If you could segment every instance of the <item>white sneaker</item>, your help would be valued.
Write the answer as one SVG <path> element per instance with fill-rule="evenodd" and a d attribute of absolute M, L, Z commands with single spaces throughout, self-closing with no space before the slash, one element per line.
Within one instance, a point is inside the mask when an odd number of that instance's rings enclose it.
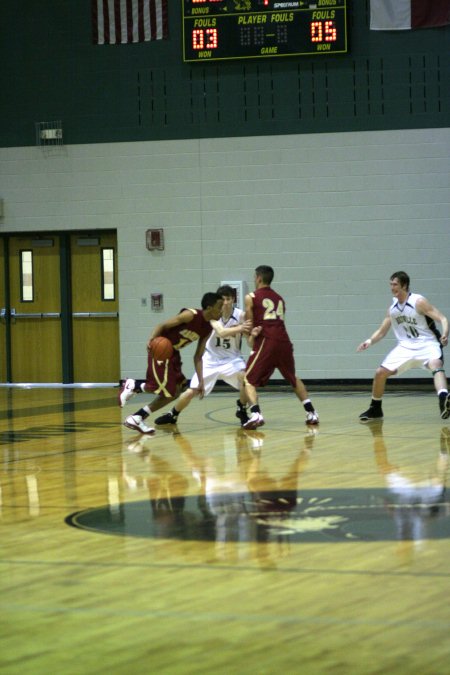
<path fill-rule="evenodd" d="M 243 428 L 252 430 L 255 429 L 260 426 L 263 426 L 265 422 L 263 417 L 261 413 L 256 412 L 252 412 L 250 416 L 248 420 L 248 421 L 243 424 Z"/>
<path fill-rule="evenodd" d="M 315 425 L 319 424 L 319 417 L 317 412 L 308 412 L 306 417 L 305 424 L 310 425 Z"/>
<path fill-rule="evenodd" d="M 135 395 L 134 389 L 135 387 L 135 380 L 128 377 L 125 381 L 119 393 L 119 404 L 122 408 L 126 403 L 129 400 Z"/>
<path fill-rule="evenodd" d="M 151 434 L 155 433 L 155 429 L 146 425 L 143 421 L 141 415 L 130 415 L 125 419 L 124 424 L 127 428 L 138 431 L 143 434 Z"/>

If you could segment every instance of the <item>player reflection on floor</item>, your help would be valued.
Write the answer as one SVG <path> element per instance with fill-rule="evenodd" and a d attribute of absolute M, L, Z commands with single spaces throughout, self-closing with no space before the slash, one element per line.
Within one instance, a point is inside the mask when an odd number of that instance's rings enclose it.
<path fill-rule="evenodd" d="M 270 546 L 262 547 L 261 543 L 269 543 L 269 533 L 268 520 L 271 515 L 280 518 L 280 514 L 289 514 L 297 505 L 298 480 L 307 463 L 314 438 L 314 434 L 306 436 L 302 447 L 284 476 L 277 481 L 261 468 L 261 458 L 263 450 L 265 433 L 240 429 L 236 433 L 236 471 L 218 472 L 208 457 L 203 458 L 195 454 L 189 442 L 183 437 L 177 437 L 184 456 L 191 467 L 193 475 L 198 477 L 200 490 L 199 499 L 202 503 L 204 513 L 214 520 L 215 532 L 215 552 L 216 560 L 235 562 L 249 557 L 257 559 L 260 565 L 265 568 L 274 568 L 275 564 Z M 281 544 L 283 535 L 278 535 L 276 543 Z M 275 556 L 280 557 L 279 545 Z"/>
<path fill-rule="evenodd" d="M 450 428 L 444 427 L 440 430 L 438 455 L 434 460 L 435 464 L 426 478 L 411 477 L 400 467 L 389 462 L 386 446 L 383 435 L 383 420 L 372 422 L 369 427 L 373 436 L 375 461 L 380 472 L 384 477 L 387 490 L 386 508 L 391 514 L 395 522 L 397 531 L 397 538 L 399 542 L 398 552 L 405 564 L 413 558 L 415 552 L 422 548 L 427 537 L 430 522 L 438 517 L 449 515 L 449 505 L 445 497 L 450 451 Z"/>
<path fill-rule="evenodd" d="M 260 432 L 239 429 L 234 435 L 235 451 L 233 458 L 227 457 L 225 464 L 223 454 L 215 452 L 205 456 L 196 453 L 188 439 L 179 433 L 173 433 L 173 440 L 178 447 L 193 479 L 189 481 L 186 472 L 177 464 L 177 469 L 166 459 L 157 454 L 157 446 L 153 439 L 140 438 L 128 446 L 128 451 L 145 463 L 143 467 L 125 468 L 124 478 L 129 488 L 148 486 L 155 535 L 164 538 L 174 537 L 189 540 L 195 528 L 196 540 L 214 542 L 214 554 L 210 562 L 237 562 L 254 558 L 263 569 L 275 568 L 275 559 L 287 554 L 289 538 L 278 529 L 274 539 L 270 526 L 270 519 L 287 517 L 297 506 L 298 481 L 308 462 L 315 434 L 309 432 L 284 476 L 276 480 L 262 467 L 262 455 L 265 435 Z M 193 480 L 197 494 L 197 508 L 201 515 L 201 519 L 185 510 L 187 495 L 191 496 Z"/>

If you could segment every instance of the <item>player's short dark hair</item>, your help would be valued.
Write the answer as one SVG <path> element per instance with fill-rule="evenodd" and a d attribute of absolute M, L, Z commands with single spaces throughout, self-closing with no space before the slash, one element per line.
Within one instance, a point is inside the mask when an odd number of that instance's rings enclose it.
<path fill-rule="evenodd" d="M 208 292 L 203 295 L 201 302 L 201 306 L 203 310 L 205 310 L 209 307 L 213 307 L 217 302 L 218 300 L 222 300 L 222 296 L 216 293 L 212 292 Z"/>
<path fill-rule="evenodd" d="M 217 294 L 222 297 L 224 296 L 229 297 L 235 298 L 236 296 L 236 289 L 235 289 L 229 285 L 222 285 L 224 286 L 220 286 L 217 290 Z"/>
<path fill-rule="evenodd" d="M 262 279 L 264 283 L 269 285 L 271 284 L 274 277 L 274 271 L 272 267 L 265 265 L 260 265 L 255 269 L 255 273 L 262 278 Z"/>
<path fill-rule="evenodd" d="M 394 272 L 390 277 L 390 281 L 392 281 L 396 278 L 397 278 L 401 286 L 402 287 L 406 287 L 406 290 L 409 290 L 410 282 L 410 278 L 408 274 L 406 272 L 402 271 L 397 271 L 399 272 Z"/>

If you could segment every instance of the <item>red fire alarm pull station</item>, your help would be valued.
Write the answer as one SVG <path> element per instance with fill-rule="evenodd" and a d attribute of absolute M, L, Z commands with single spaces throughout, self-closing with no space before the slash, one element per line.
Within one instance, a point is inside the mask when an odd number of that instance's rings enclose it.
<path fill-rule="evenodd" d="M 160 229 L 150 229 L 146 231 L 146 248 L 151 251 L 154 250 L 164 250 L 164 232 L 162 228 Z"/>

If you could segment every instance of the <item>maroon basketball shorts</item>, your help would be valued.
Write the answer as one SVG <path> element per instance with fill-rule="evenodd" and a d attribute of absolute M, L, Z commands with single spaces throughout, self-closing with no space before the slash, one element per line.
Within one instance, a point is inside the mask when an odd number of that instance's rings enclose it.
<path fill-rule="evenodd" d="M 178 395 L 180 386 L 185 383 L 186 379 L 182 371 L 182 364 L 179 352 L 174 350 L 173 356 L 169 359 L 165 361 L 155 361 L 149 354 L 146 376 L 145 390 L 168 398 L 172 398 Z"/>
<path fill-rule="evenodd" d="M 293 351 L 293 346 L 291 342 L 284 342 L 264 338 L 260 341 L 256 341 L 251 354 L 247 362 L 246 373 L 246 380 L 255 387 L 265 386 L 276 368 L 278 369 L 285 379 L 295 388 L 296 382 L 295 363 Z"/>

